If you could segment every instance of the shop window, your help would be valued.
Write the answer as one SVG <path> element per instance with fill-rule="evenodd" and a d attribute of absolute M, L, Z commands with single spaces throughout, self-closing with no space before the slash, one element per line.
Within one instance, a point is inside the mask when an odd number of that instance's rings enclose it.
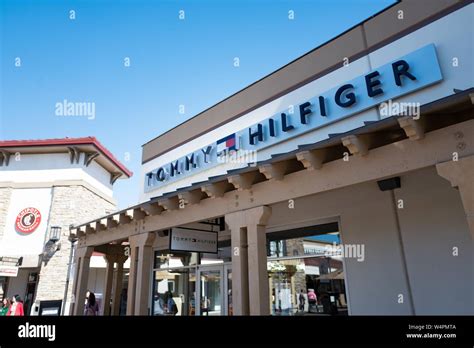
<path fill-rule="evenodd" d="M 271 293 L 271 315 L 319 315 L 323 314 L 340 315 L 347 315 L 348 310 L 346 296 L 342 255 L 338 252 L 340 244 L 339 232 L 320 235 L 308 235 L 297 239 L 290 233 L 293 238 L 274 240 L 269 240 L 267 245 L 268 255 L 267 267 L 269 278 L 269 285 Z"/>

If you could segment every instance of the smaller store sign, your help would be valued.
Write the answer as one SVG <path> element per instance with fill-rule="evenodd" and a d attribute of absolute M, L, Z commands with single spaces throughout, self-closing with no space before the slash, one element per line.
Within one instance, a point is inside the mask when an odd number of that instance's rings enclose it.
<path fill-rule="evenodd" d="M 169 237 L 170 245 L 170 250 L 173 251 L 199 252 L 204 253 L 217 253 L 218 240 L 217 237 L 217 232 L 184 229 L 180 228 L 173 228 L 170 233 Z"/>
<path fill-rule="evenodd" d="M 0 276 L 7 277 L 17 277 L 18 273 L 18 267 L 16 266 L 12 266 L 0 265 Z"/>
<path fill-rule="evenodd" d="M 29 207 L 24 209 L 17 215 L 15 225 L 17 231 L 23 234 L 30 234 L 35 231 L 41 222 L 41 213 L 37 208 Z"/>

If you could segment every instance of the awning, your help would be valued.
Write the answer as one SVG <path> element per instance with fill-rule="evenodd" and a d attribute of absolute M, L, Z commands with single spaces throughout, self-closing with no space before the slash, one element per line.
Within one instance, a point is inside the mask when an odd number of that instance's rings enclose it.
<path fill-rule="evenodd" d="M 474 118 L 474 87 L 463 91 L 457 91 L 453 94 L 421 106 L 419 121 L 409 116 L 392 116 L 376 121 L 367 122 L 362 126 L 344 133 L 329 134 L 327 139 L 313 143 L 300 145 L 296 150 L 286 153 L 273 155 L 270 159 L 238 169 L 230 170 L 225 174 L 211 177 L 206 181 L 193 183 L 189 186 L 150 199 L 150 200 L 81 224 L 71 226 L 72 235 L 80 236 L 125 224 L 129 224 L 152 215 L 158 215 L 165 211 L 178 209 L 180 199 L 188 203 L 197 204 L 202 200 L 214 197 L 222 197 L 225 193 L 235 190 L 248 188 L 255 184 L 272 179 L 272 175 L 286 175 L 337 160 L 341 159 L 349 149 L 351 153 L 357 151 L 357 147 L 364 143 L 367 151 L 390 144 L 408 139 L 415 139 L 427 133 L 469 120 Z M 319 153 L 324 153 L 323 157 L 319 158 Z"/>

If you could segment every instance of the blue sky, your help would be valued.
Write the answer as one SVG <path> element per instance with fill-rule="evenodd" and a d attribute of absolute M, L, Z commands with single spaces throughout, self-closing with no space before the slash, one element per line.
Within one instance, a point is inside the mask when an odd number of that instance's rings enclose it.
<path fill-rule="evenodd" d="M 32 139 L 95 136 L 136 175 L 131 179 L 117 181 L 114 195 L 122 208 L 138 201 L 141 158 L 141 145 L 291 61 L 395 2 L 394 0 L 252 0 L 197 0 L 193 1 L 135 0 L 85 0 L 79 1 L 29 0 L 0 0 L 1 79 L 0 92 L 0 139 Z M 94 102 L 96 106 L 96 118 L 78 117 L 60 117 L 55 115 L 55 104 L 64 100 L 76 102 Z M 179 20 L 179 10 L 184 10 L 185 20 Z M 21 67 L 14 66 L 16 57 L 21 58 Z M 130 58 L 130 67 L 123 66 L 125 57 Z M 234 67 L 234 57 L 239 57 L 240 67 Z M 75 11 L 75 20 L 69 19 L 71 10 Z M 290 10 L 294 11 L 294 20 L 288 18 Z M 179 105 L 184 105 L 184 115 L 179 112 Z"/>

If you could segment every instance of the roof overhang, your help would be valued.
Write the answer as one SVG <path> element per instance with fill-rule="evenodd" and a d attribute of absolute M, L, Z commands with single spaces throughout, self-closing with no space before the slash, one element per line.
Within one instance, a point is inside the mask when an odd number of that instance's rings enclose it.
<path fill-rule="evenodd" d="M 158 215 L 164 211 L 175 210 L 179 209 L 179 201 L 183 201 L 187 204 L 198 204 L 203 199 L 221 197 L 229 191 L 247 189 L 258 183 L 269 180 L 282 180 L 284 176 L 297 171 L 318 169 L 326 163 L 340 159 L 349 151 L 353 155 L 404 140 L 420 140 L 427 133 L 469 120 L 474 119 L 474 88 L 470 88 L 421 106 L 420 111 L 420 118 L 416 120 L 410 116 L 392 116 L 378 121 L 368 122 L 363 126 L 344 133 L 336 134 L 330 134 L 327 139 L 309 144 L 300 145 L 297 150 L 286 153 L 274 155 L 271 159 L 259 162 L 255 165 L 229 171 L 225 174 L 209 178 L 207 181 L 195 183 L 187 187 L 153 198 L 146 202 L 138 204 L 100 218 L 71 227 L 71 231 L 79 236 L 139 220 L 151 215 Z"/>
<path fill-rule="evenodd" d="M 2 165 L 4 161 L 8 164 L 8 159 L 11 154 L 19 153 L 24 154 L 44 154 L 69 153 L 71 159 L 71 163 L 79 163 L 79 159 L 81 153 L 85 154 L 83 159 L 84 165 L 88 166 L 92 161 L 96 162 L 110 173 L 113 182 L 120 177 L 127 178 L 131 177 L 133 173 L 114 157 L 111 152 L 104 147 L 95 137 L 86 137 L 82 138 L 45 139 L 39 140 L 16 140 L 0 141 L 0 154 Z"/>

